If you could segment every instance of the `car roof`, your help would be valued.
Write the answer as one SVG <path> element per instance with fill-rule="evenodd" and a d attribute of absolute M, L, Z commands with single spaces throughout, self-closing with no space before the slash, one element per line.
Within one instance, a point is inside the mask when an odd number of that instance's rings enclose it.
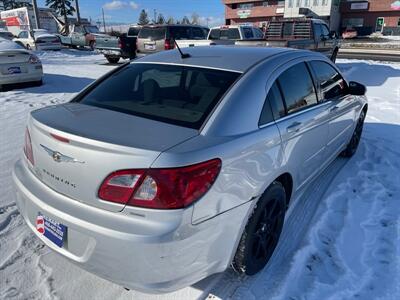
<path fill-rule="evenodd" d="M 182 52 L 190 54 L 190 57 L 182 59 L 180 54 L 177 49 L 173 50 L 163 51 L 146 56 L 131 63 L 153 63 L 179 65 L 217 69 L 243 73 L 257 63 L 278 54 L 295 51 L 304 52 L 304 51 L 287 48 L 252 47 L 236 46 L 200 46 L 194 47 L 181 48 Z"/>

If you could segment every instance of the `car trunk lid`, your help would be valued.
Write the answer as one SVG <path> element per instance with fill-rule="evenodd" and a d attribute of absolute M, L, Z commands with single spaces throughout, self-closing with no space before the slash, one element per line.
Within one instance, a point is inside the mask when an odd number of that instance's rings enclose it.
<path fill-rule="evenodd" d="M 33 112 L 28 127 L 30 133 L 32 144 L 34 163 L 32 170 L 41 181 L 54 190 L 75 200 L 93 206 L 116 212 L 122 210 L 125 205 L 103 201 L 98 198 L 98 189 L 105 178 L 111 173 L 118 170 L 149 168 L 161 152 L 197 135 L 197 130 L 180 127 L 117 112 L 76 103 L 49 107 Z"/>
<path fill-rule="evenodd" d="M 25 63 L 29 61 L 29 58 L 31 54 L 27 51 L 11 50 L 2 50 L 0 53 L 0 64 L 6 64 L 21 63 Z"/>

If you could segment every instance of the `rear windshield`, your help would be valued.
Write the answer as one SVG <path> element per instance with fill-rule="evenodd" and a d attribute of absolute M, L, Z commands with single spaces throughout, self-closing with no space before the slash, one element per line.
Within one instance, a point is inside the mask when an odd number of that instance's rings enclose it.
<path fill-rule="evenodd" d="M 240 38 L 239 28 L 228 28 L 226 29 L 212 29 L 210 32 L 209 39 L 212 40 L 239 40 Z"/>
<path fill-rule="evenodd" d="M 141 29 L 139 33 L 138 38 L 149 39 L 154 40 L 158 40 L 165 39 L 166 33 L 166 28 L 164 27 L 152 27 L 154 28 L 149 27 L 145 27 Z"/>
<path fill-rule="evenodd" d="M 240 73 L 208 69 L 183 66 L 136 63 L 124 67 L 102 82 L 77 101 L 81 103 L 147 118 L 190 128 L 199 129 L 212 110 L 226 91 L 240 75 Z"/>

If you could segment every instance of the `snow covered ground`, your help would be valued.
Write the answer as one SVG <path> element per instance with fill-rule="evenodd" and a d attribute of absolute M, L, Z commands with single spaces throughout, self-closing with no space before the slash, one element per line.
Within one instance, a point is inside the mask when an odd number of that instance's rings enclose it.
<path fill-rule="evenodd" d="M 51 104 L 65 102 L 85 86 L 114 67 L 107 64 L 101 56 L 85 52 L 67 50 L 57 53 L 38 53 L 44 64 L 45 84 L 41 87 L 18 89 L 0 94 L 0 299 L 191 299 L 195 298 L 248 299 L 400 299 L 400 68 L 400 64 L 386 64 L 367 61 L 339 60 L 338 64 L 349 79 L 359 81 L 367 85 L 370 104 L 362 141 L 359 150 L 351 160 L 338 158 L 311 186 L 305 196 L 291 208 L 280 243 L 269 265 L 258 275 L 251 277 L 238 277 L 230 270 L 206 279 L 192 286 L 171 294 L 154 296 L 125 290 L 76 267 L 44 246 L 27 228 L 16 208 L 11 176 L 12 165 L 21 154 L 26 117 L 30 111 Z"/>

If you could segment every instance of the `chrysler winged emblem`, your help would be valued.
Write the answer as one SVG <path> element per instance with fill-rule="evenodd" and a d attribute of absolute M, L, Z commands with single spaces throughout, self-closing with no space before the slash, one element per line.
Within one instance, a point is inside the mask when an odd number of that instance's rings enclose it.
<path fill-rule="evenodd" d="M 53 150 L 41 144 L 39 145 L 46 151 L 49 156 L 51 156 L 54 161 L 60 163 L 60 162 L 75 163 L 84 163 L 84 161 L 80 161 L 72 157 L 67 156 L 57 151 L 53 151 Z"/>

